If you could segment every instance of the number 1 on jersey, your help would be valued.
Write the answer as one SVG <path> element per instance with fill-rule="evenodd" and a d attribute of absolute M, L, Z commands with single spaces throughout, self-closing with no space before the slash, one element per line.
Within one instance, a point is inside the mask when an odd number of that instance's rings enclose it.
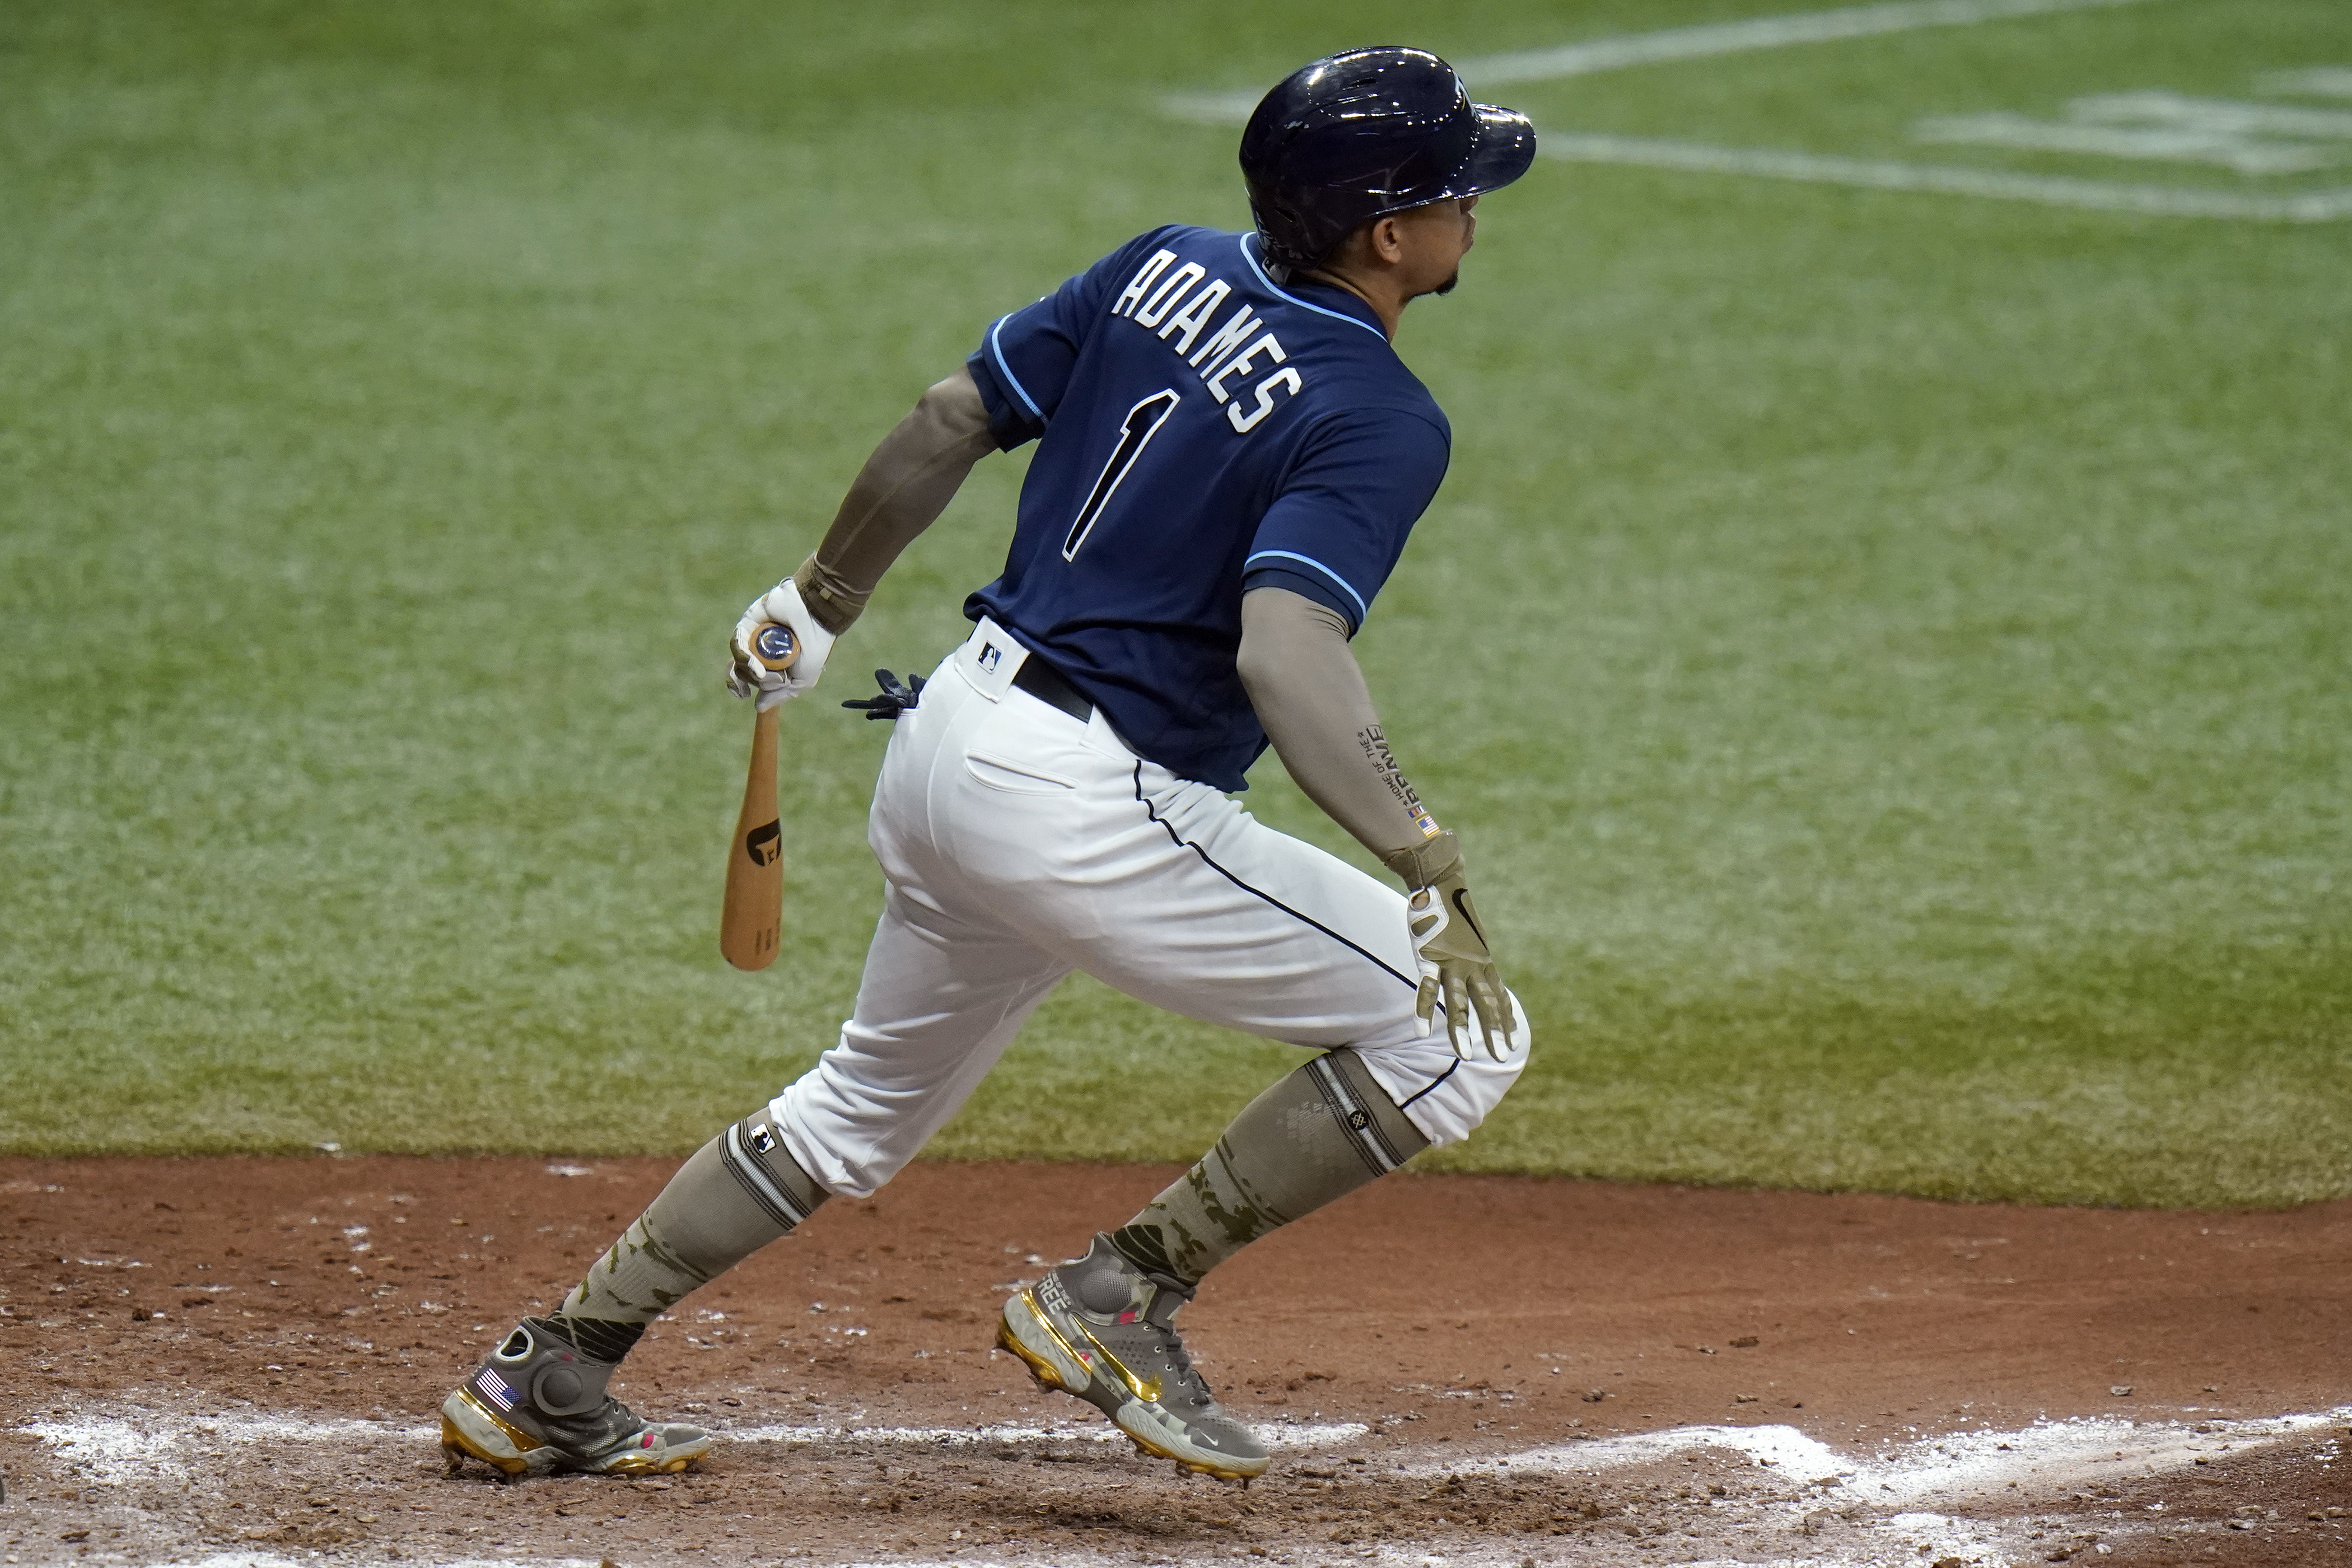
<path fill-rule="evenodd" d="M 1114 493 L 1145 447 L 1181 398 L 1173 389 L 1163 389 L 1138 402 L 1127 414 L 1118 441 L 1074 521 L 1062 551 L 1066 561 L 1073 559 Z"/>

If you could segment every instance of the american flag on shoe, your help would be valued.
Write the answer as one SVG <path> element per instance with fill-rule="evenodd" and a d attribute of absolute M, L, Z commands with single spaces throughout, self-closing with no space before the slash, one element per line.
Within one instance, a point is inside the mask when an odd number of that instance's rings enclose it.
<path fill-rule="evenodd" d="M 476 1388 L 502 1411 L 511 1412 L 516 1392 L 492 1370 L 484 1367 L 476 1378 Z"/>

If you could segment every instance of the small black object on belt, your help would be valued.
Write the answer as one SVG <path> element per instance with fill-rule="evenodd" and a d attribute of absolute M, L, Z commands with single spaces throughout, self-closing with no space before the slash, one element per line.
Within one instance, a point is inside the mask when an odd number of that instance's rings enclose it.
<path fill-rule="evenodd" d="M 1084 723 L 1090 721 L 1094 707 L 1053 668 L 1033 653 L 1019 667 L 1010 683 Z"/>

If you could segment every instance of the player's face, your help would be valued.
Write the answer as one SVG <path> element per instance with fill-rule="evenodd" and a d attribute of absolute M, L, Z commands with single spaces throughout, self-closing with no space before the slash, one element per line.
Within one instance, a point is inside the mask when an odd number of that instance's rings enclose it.
<path fill-rule="evenodd" d="M 1458 283 L 1460 261 L 1475 243 L 1475 220 L 1474 213 L 1479 198 L 1475 195 L 1430 204 L 1399 216 L 1398 237 L 1404 251 L 1403 266 L 1408 285 L 1406 298 L 1450 293 Z"/>

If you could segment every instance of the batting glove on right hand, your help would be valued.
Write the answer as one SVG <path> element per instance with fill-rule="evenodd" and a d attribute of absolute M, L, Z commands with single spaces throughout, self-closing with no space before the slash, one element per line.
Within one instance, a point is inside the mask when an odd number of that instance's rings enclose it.
<path fill-rule="evenodd" d="M 739 698 L 756 698 L 757 710 L 765 711 L 806 692 L 817 683 L 835 637 L 811 615 L 793 580 L 788 578 L 751 603 L 737 625 L 730 644 L 731 659 L 727 679 L 730 691 Z M 799 652 L 789 669 L 780 672 L 766 668 L 753 655 L 751 639 L 761 626 L 772 623 L 788 626 Z"/>
<path fill-rule="evenodd" d="M 1482 1042 L 1489 1058 L 1498 1063 L 1512 1047 L 1517 1026 L 1510 994 L 1499 977 L 1467 889 L 1458 844 L 1448 832 L 1422 848 L 1388 857 L 1388 863 L 1408 881 L 1408 921 L 1420 977 L 1415 1008 L 1424 1037 L 1433 1026 L 1433 1012 L 1443 1005 L 1448 1039 L 1458 1058 L 1469 1058 L 1472 1046 Z M 1475 1009 L 1475 1034 L 1470 1020 Z"/>

